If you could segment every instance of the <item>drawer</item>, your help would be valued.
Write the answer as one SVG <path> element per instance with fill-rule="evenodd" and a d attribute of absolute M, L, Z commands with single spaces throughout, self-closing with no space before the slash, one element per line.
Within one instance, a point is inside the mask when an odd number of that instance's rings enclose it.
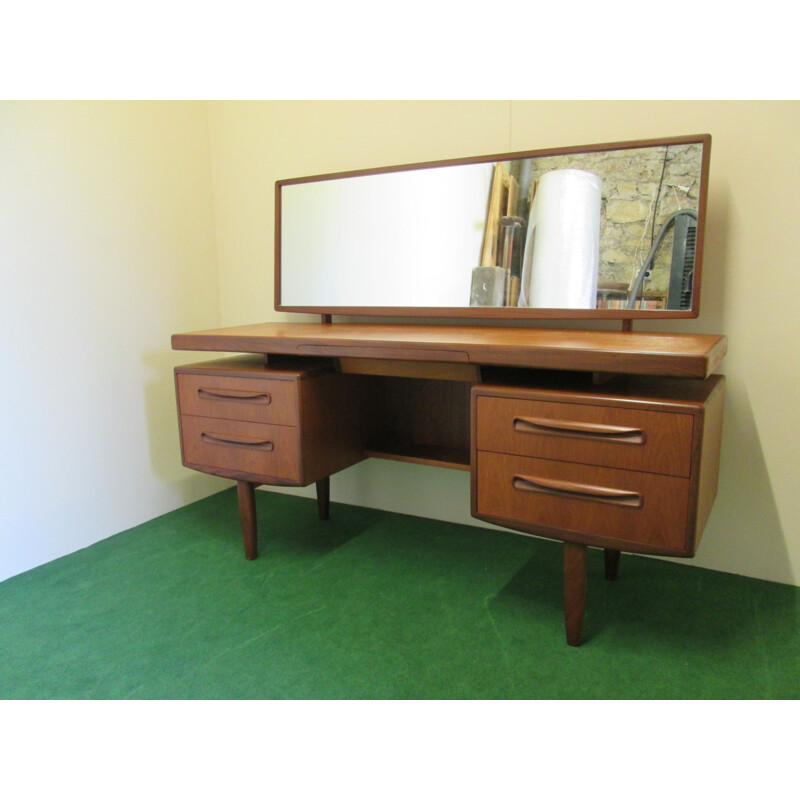
<path fill-rule="evenodd" d="M 477 517 L 488 517 L 643 544 L 681 552 L 686 546 L 690 489 L 689 479 L 502 454 L 479 452 L 477 456 Z"/>
<path fill-rule="evenodd" d="M 555 402 L 479 395 L 476 399 L 477 429 L 477 450 L 512 454 L 686 477 L 690 476 L 692 449 L 693 415 L 686 414 L 564 402 Z"/>
<path fill-rule="evenodd" d="M 297 382 L 293 380 L 223 376 L 217 375 L 177 374 L 178 401 L 181 414 L 283 425 L 297 425 Z"/>
<path fill-rule="evenodd" d="M 182 415 L 180 419 L 184 462 L 190 466 L 200 466 L 227 470 L 238 473 L 296 481 L 300 479 L 299 430 L 293 427 Z"/>

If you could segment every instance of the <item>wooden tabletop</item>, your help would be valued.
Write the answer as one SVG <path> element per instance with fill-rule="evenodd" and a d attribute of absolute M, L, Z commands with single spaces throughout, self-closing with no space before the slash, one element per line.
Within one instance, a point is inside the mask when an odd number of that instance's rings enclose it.
<path fill-rule="evenodd" d="M 719 335 L 480 326 L 325 323 L 288 323 L 281 322 L 249 325 L 177 334 L 172 337 L 172 347 L 177 350 L 210 351 L 236 353 L 262 353 L 456 362 L 503 366 L 589 371 L 696 378 L 705 378 L 716 370 L 727 349 L 727 338 Z"/>

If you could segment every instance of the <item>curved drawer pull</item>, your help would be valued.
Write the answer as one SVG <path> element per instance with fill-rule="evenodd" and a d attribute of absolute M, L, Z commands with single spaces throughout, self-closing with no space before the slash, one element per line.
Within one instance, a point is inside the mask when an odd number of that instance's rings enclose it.
<path fill-rule="evenodd" d="M 602 438 L 603 440 L 622 441 L 637 444 L 645 444 L 646 436 L 643 429 L 584 422 L 525 417 L 515 417 L 513 423 L 515 431 L 525 433 L 551 433 L 566 435 L 579 435 Z"/>
<path fill-rule="evenodd" d="M 222 390 L 199 388 L 197 391 L 198 398 L 202 399 L 221 400 L 229 400 L 245 402 L 253 402 L 267 404 L 271 404 L 271 397 L 268 393 L 262 392 L 253 392 L 230 389 Z"/>
<path fill-rule="evenodd" d="M 223 435 L 202 432 L 200 437 L 202 441 L 213 444 L 218 444 L 240 446 L 267 451 L 274 451 L 274 442 L 267 440 L 257 439 L 249 437 L 240 437 L 228 434 L 223 436 Z"/>
<path fill-rule="evenodd" d="M 512 485 L 515 490 L 535 492 L 560 496 L 572 499 L 592 500 L 609 503 L 615 505 L 636 508 L 641 508 L 643 504 L 642 495 L 636 492 L 553 479 L 532 476 L 514 475 L 512 479 Z"/>

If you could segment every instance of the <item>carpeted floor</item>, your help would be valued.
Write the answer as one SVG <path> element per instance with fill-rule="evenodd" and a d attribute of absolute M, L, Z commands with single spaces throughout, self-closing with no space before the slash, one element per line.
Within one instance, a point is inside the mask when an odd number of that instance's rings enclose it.
<path fill-rule="evenodd" d="M 235 491 L 229 489 L 0 584 L 0 698 L 154 698 L 535 699 L 800 698 L 800 589 L 642 557 L 623 555 L 618 582 L 604 581 L 601 551 L 590 550 L 588 599 L 582 646 L 567 647 L 563 627 L 560 543 L 332 503 L 330 521 L 318 521 L 314 500 L 257 491 L 261 554 L 253 563 L 243 559 Z"/>

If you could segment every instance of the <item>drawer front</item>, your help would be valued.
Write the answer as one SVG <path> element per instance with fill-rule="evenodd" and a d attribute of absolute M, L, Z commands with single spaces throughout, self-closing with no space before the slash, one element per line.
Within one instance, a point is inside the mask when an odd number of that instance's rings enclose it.
<path fill-rule="evenodd" d="M 240 473 L 291 480 L 300 480 L 299 437 L 298 429 L 293 427 L 188 416 L 181 416 L 181 434 L 184 462 L 188 465 L 197 465 L 234 471 Z"/>
<path fill-rule="evenodd" d="M 477 513 L 481 515 L 638 543 L 678 551 L 685 549 L 688 519 L 689 479 L 493 453 L 479 452 L 477 456 Z"/>
<path fill-rule="evenodd" d="M 284 425 L 297 425 L 297 381 L 254 378 L 244 378 L 215 375 L 178 374 L 177 379 L 179 405 L 181 414 Z"/>
<path fill-rule="evenodd" d="M 651 411 L 570 403 L 478 396 L 477 401 L 477 448 L 481 450 L 537 457 L 686 477 L 690 476 L 692 445 L 693 418 L 691 414 Z"/>

